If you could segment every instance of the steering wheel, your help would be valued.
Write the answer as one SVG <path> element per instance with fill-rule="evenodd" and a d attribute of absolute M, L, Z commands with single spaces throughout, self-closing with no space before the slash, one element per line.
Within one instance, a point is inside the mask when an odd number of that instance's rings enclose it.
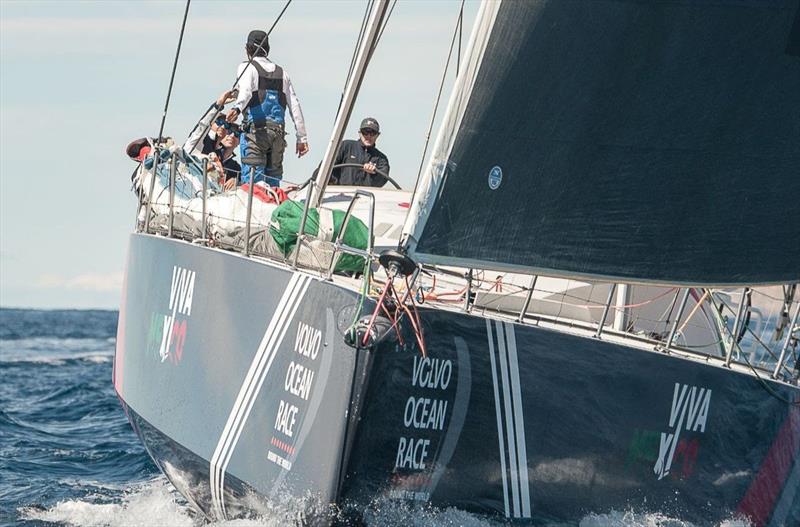
<path fill-rule="evenodd" d="M 387 179 L 397 190 L 402 190 L 399 184 L 394 180 L 386 173 L 376 168 L 375 172 Z M 341 168 L 346 167 L 352 167 L 359 168 L 363 167 L 363 164 L 353 163 L 340 163 L 342 164 L 337 164 L 331 167 L 331 169 Z"/>
<path fill-rule="evenodd" d="M 387 179 L 397 190 L 402 190 L 399 184 L 384 172 L 376 168 L 376 172 Z M 331 169 L 339 168 L 344 167 L 353 167 L 360 168 L 364 166 L 362 164 L 352 163 L 343 163 L 332 166 Z M 298 192 L 304 189 L 314 178 L 310 178 L 295 189 L 295 192 Z"/>

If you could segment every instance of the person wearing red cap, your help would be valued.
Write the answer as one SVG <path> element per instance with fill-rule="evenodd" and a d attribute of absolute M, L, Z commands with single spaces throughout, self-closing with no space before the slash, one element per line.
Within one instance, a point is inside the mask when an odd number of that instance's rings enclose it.
<path fill-rule="evenodd" d="M 286 142 L 284 138 L 285 114 L 287 108 L 297 130 L 296 152 L 299 158 L 309 151 L 306 129 L 300 104 L 289 77 L 281 67 L 268 59 L 269 45 L 267 33 L 254 29 L 248 35 L 246 49 L 250 63 L 244 62 L 239 66 L 237 74 L 240 78 L 237 84 L 238 96 L 226 118 L 228 122 L 235 122 L 239 116 L 243 117 L 240 146 L 242 163 L 245 167 L 240 182 L 255 181 L 265 181 L 272 186 L 279 186 L 283 172 L 282 163 Z"/>

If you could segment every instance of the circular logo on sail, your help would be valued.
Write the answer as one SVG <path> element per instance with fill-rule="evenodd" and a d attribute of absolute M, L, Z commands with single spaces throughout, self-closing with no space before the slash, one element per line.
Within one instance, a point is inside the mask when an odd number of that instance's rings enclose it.
<path fill-rule="evenodd" d="M 501 184 L 503 175 L 502 170 L 499 166 L 494 166 L 490 171 L 488 177 L 488 185 L 491 190 L 496 190 Z"/>

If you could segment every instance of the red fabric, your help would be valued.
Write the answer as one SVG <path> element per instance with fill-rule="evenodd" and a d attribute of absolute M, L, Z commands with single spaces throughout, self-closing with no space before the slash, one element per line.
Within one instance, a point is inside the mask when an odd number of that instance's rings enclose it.
<path fill-rule="evenodd" d="M 151 147 L 149 146 L 145 146 L 140 149 L 139 153 L 136 157 L 135 159 L 139 161 L 143 161 L 147 155 L 151 152 Z"/>
<path fill-rule="evenodd" d="M 738 513 L 748 517 L 754 527 L 763 527 L 767 525 L 786 482 L 800 446 L 800 411 L 796 408 L 791 408 L 781 428 L 777 434 L 758 472 L 752 482 L 747 492 L 737 508 Z"/>
<path fill-rule="evenodd" d="M 268 193 L 264 187 L 260 185 L 256 185 L 253 191 L 253 196 L 265 203 L 273 203 L 280 204 L 287 200 L 288 196 L 284 190 L 278 187 L 270 187 L 270 190 L 276 194 L 278 198 L 277 203 L 272 195 Z M 249 184 L 245 184 L 240 187 L 245 192 L 249 192 Z"/>

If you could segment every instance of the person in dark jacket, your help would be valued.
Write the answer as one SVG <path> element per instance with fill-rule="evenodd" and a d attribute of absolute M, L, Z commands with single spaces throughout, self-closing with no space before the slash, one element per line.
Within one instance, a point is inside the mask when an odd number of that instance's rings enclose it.
<path fill-rule="evenodd" d="M 388 181 L 380 172 L 388 176 L 390 168 L 387 156 L 376 148 L 375 144 L 380 134 L 380 126 L 376 119 L 369 117 L 362 120 L 359 130 L 359 140 L 344 140 L 340 145 L 334 160 L 334 165 L 343 164 L 355 164 L 360 166 L 334 168 L 328 184 L 335 185 L 343 185 L 381 187 Z"/>
<path fill-rule="evenodd" d="M 211 152 L 209 157 L 216 168 L 218 173 L 224 173 L 224 182 L 220 182 L 225 190 L 229 190 L 235 188 L 240 179 L 242 169 L 235 157 L 235 152 L 239 145 L 239 133 L 238 126 L 235 125 L 223 135 L 218 147 Z"/>

